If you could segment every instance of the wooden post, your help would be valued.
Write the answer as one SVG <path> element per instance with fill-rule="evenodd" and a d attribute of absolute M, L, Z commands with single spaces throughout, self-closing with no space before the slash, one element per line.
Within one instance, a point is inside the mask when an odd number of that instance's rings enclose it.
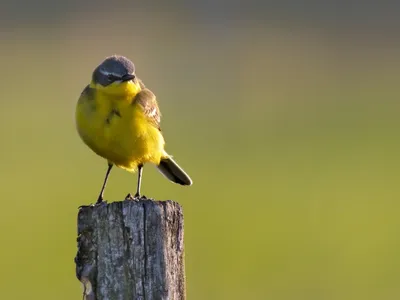
<path fill-rule="evenodd" d="M 181 206 L 177 203 L 172 201 L 132 200 L 125 201 L 89 206 L 80 208 L 78 215 L 78 251 L 75 259 L 77 277 L 84 286 L 84 300 L 185 300 L 185 279 L 184 270 L 183 215 Z"/>

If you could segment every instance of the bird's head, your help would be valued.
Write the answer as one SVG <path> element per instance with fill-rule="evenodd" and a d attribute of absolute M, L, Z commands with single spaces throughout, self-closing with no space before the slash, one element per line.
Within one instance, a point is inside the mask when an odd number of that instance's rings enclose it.
<path fill-rule="evenodd" d="M 135 66 L 130 60 L 123 56 L 114 55 L 105 59 L 94 71 L 92 77 L 91 86 L 106 93 L 116 95 L 133 95 L 137 94 L 140 90 L 140 86 L 138 81 L 135 75 Z"/>

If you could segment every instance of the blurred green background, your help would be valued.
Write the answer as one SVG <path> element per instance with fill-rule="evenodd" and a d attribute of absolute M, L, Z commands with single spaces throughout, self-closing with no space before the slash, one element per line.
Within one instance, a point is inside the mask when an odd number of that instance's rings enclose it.
<path fill-rule="evenodd" d="M 150 165 L 144 169 L 143 193 L 149 197 L 177 200 L 184 207 L 187 286 L 188 299 L 395 299 L 400 297 L 400 195 L 399 180 L 400 160 L 399 111 L 400 45 L 397 38 L 400 22 L 396 15 L 399 5 L 369 4 L 358 1 L 345 2 L 287 1 L 277 3 L 258 1 L 206 1 L 126 3 L 25 1 L 1 2 L 0 101 L 1 154 L 0 163 L 2 206 L 0 213 L 0 299 L 81 299 L 82 287 L 75 277 L 76 219 L 79 205 L 96 201 L 107 164 L 90 151 L 80 140 L 75 130 L 74 115 L 76 101 L 83 87 L 89 82 L 92 70 L 107 56 L 115 53 L 127 56 L 135 62 L 137 74 L 158 97 L 163 115 L 162 126 L 169 151 L 194 179 L 193 187 L 185 188 L 169 183 Z M 105 196 L 108 201 L 118 201 L 135 189 L 136 176 L 120 170 L 113 170 Z"/>

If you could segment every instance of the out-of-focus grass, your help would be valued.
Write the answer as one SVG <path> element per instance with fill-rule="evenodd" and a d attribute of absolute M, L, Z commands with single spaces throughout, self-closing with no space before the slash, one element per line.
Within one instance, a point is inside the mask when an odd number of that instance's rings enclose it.
<path fill-rule="evenodd" d="M 180 26 L 161 21 L 156 24 L 135 20 L 85 24 L 80 18 L 53 31 L 50 39 L 45 29 L 22 30 L 6 41 L 1 49 L 2 67 L 8 72 L 1 74 L 0 123 L 2 150 L 0 174 L 2 180 L 1 241 L 0 291 L 4 299 L 72 299 L 80 297 L 80 285 L 74 274 L 77 206 L 95 201 L 107 165 L 83 145 L 75 132 L 73 116 L 77 97 L 90 77 L 90 72 L 105 56 L 118 52 L 135 60 L 138 74 L 158 96 L 164 117 L 162 125 L 167 141 L 167 148 L 193 177 L 195 184 L 189 188 L 171 185 L 150 166 L 145 168 L 143 187 L 145 195 L 160 199 L 175 199 L 183 205 L 185 213 L 186 268 L 189 299 L 390 299 L 398 297 L 400 235 L 398 174 L 399 166 L 399 106 L 394 83 L 399 74 L 392 62 L 398 58 L 400 52 L 366 48 L 356 41 L 324 36 L 308 30 L 295 32 L 257 27 L 250 24 L 221 33 L 206 27 Z M 110 201 L 119 200 L 134 189 L 136 177 L 120 170 L 114 170 L 105 197 Z M 137 28 L 140 22 L 143 26 L 139 34 L 132 34 L 131 28 Z M 152 29 L 163 27 L 163 32 Z"/>

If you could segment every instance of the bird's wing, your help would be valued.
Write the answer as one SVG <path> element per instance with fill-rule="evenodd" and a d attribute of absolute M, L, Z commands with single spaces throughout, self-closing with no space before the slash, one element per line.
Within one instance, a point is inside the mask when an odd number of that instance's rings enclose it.
<path fill-rule="evenodd" d="M 82 91 L 78 100 L 78 105 L 83 107 L 82 108 L 82 112 L 84 112 L 88 114 L 93 112 L 96 110 L 95 91 L 95 90 L 88 85 L 87 85 L 83 91 Z"/>
<path fill-rule="evenodd" d="M 138 104 L 142 107 L 144 114 L 149 120 L 153 125 L 161 131 L 160 124 L 161 115 L 156 99 L 156 97 L 153 92 L 146 88 L 143 88 L 135 97 L 134 101 L 132 102 Z"/>
<path fill-rule="evenodd" d="M 79 101 L 84 101 L 84 99 L 87 99 L 92 100 L 94 95 L 94 89 L 90 88 L 90 85 L 87 85 L 81 93 L 79 99 Z"/>

